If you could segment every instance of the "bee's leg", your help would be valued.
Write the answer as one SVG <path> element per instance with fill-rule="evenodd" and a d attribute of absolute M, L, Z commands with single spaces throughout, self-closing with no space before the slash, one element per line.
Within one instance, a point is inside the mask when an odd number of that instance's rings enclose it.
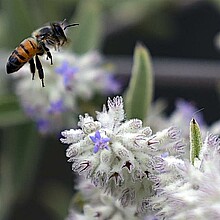
<path fill-rule="evenodd" d="M 50 52 L 49 47 L 48 49 L 44 43 L 42 43 L 42 48 L 43 46 L 44 51 L 46 51 L 47 55 L 47 60 L 49 58 L 51 61 L 51 65 L 53 65 L 52 56 Z"/>
<path fill-rule="evenodd" d="M 36 67 L 38 71 L 39 77 L 41 79 L 42 83 L 42 87 L 45 87 L 44 82 L 44 74 L 41 62 L 40 61 L 38 56 L 36 54 L 35 59 L 36 63 Z"/>
<path fill-rule="evenodd" d="M 51 65 L 53 65 L 52 56 L 52 55 L 49 50 L 50 49 L 46 47 L 44 48 L 47 54 L 47 59 L 48 57 L 51 61 Z"/>
<path fill-rule="evenodd" d="M 32 74 L 32 80 L 34 80 L 35 70 L 35 65 L 34 60 L 32 57 L 29 61 L 30 66 L 30 70 Z"/>

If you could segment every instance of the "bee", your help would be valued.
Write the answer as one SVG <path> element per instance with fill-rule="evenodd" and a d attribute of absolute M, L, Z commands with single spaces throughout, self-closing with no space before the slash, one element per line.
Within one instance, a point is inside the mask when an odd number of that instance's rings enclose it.
<path fill-rule="evenodd" d="M 65 20 L 61 22 L 53 22 L 46 26 L 40 28 L 33 32 L 31 37 L 24 39 L 19 45 L 11 54 L 8 59 L 6 66 L 6 72 L 9 74 L 17 71 L 25 65 L 28 61 L 30 65 L 30 70 L 32 74 L 32 79 L 34 79 L 35 72 L 35 68 L 37 68 L 39 77 L 42 83 L 42 87 L 44 87 L 44 73 L 42 65 L 38 56 L 47 55 L 47 60 L 50 59 L 51 66 L 53 64 L 52 57 L 51 53 L 48 47 L 53 47 L 57 50 L 67 42 L 67 38 L 64 32 L 66 28 L 78 25 L 77 23 L 71 24 L 65 26 L 64 24 Z M 35 57 L 35 62 L 34 60 Z"/>

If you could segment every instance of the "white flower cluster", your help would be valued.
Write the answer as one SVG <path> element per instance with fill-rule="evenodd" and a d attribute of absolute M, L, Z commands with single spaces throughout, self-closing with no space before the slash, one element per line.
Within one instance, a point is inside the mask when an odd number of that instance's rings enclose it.
<path fill-rule="evenodd" d="M 19 73 L 13 75 L 19 80 L 16 84 L 16 93 L 20 100 L 21 104 L 27 115 L 33 119 L 37 124 L 40 132 L 44 133 L 56 131 L 59 131 L 65 127 L 69 127 L 70 125 L 69 121 L 70 115 L 74 113 L 78 114 L 79 109 L 78 108 L 80 100 L 85 101 L 91 100 L 96 94 L 114 94 L 120 91 L 120 87 L 119 82 L 117 82 L 107 65 L 104 65 L 103 60 L 97 52 L 90 52 L 84 55 L 79 56 L 69 53 L 60 53 L 53 51 L 53 65 L 48 61 L 41 59 L 45 75 L 45 87 L 41 88 L 41 83 L 35 75 L 35 80 L 31 81 L 31 73 L 28 65 L 26 65 L 19 70 Z"/>
<path fill-rule="evenodd" d="M 136 215 L 134 206 L 124 207 L 121 206 L 119 201 L 115 200 L 115 198 L 111 197 L 112 196 L 106 194 L 99 190 L 93 189 L 90 185 L 90 194 L 93 190 L 94 191 L 90 197 L 89 199 L 90 203 L 89 204 L 85 204 L 83 208 L 83 214 L 81 214 L 75 210 L 71 208 L 69 215 L 66 220 L 98 220 L 96 219 L 102 220 L 106 219 L 117 220 L 123 220 L 127 219 L 132 220 L 139 220 L 140 218 Z M 88 199 L 87 196 L 84 191 L 85 190 L 88 192 L 87 188 L 80 187 L 81 189 L 80 193 L 81 192 L 83 193 L 85 197 L 84 198 Z M 85 183 L 84 185 L 82 181 L 80 184 L 81 184 L 85 187 Z"/>
<path fill-rule="evenodd" d="M 199 159 L 197 159 L 195 166 L 186 161 L 181 160 L 173 157 L 167 157 L 163 162 L 164 172 L 154 176 L 156 195 L 152 197 L 150 203 L 153 210 L 156 211 L 159 219 L 175 220 L 184 219 L 198 219 L 202 220 L 211 219 L 220 219 L 220 191 L 219 187 L 220 181 L 220 141 L 217 136 L 209 134 L 206 138 L 200 153 Z"/>
<path fill-rule="evenodd" d="M 61 141 L 69 146 L 67 150 L 67 156 L 72 164 L 72 169 L 82 175 L 91 180 L 94 185 L 101 188 L 106 192 L 118 199 L 123 207 L 127 207 L 134 204 L 137 212 L 144 212 L 148 207 L 148 198 L 154 194 L 152 187 L 152 181 L 149 177 L 161 170 L 164 159 L 169 156 L 181 155 L 183 151 L 184 145 L 180 132 L 177 128 L 171 127 L 155 134 L 152 134 L 151 128 L 142 126 L 142 121 L 138 119 L 134 119 L 126 120 L 124 111 L 123 98 L 118 96 L 112 99 L 108 99 L 107 108 L 104 104 L 102 112 L 97 112 L 97 121 L 87 114 L 79 117 L 78 129 L 72 129 L 63 131 Z"/>
<path fill-rule="evenodd" d="M 126 207 L 122 207 L 119 201 L 113 197 L 104 193 L 101 189 L 96 187 L 87 179 L 79 178 L 79 181 L 76 187 L 78 193 L 74 196 L 73 201 L 75 201 L 69 211 L 68 218 L 67 216 L 66 220 L 103 220 L 107 219 L 116 220 L 157 220 L 152 214 L 144 215 L 138 215 L 138 214 L 134 205 L 130 205 Z M 79 208 L 82 201 L 84 201 L 83 211 Z"/>

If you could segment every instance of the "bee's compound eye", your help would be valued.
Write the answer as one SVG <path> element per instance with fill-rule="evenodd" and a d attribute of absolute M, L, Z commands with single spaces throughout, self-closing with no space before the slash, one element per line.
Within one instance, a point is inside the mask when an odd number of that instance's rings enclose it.
<path fill-rule="evenodd" d="M 57 34 L 63 36 L 61 35 L 65 35 L 64 34 L 63 30 L 60 25 L 54 25 L 54 29 L 56 33 Z"/>

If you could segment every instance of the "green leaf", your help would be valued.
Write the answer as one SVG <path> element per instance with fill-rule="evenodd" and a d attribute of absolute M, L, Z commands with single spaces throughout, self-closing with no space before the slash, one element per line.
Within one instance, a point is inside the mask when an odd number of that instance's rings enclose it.
<path fill-rule="evenodd" d="M 44 206 L 50 208 L 48 209 L 54 212 L 52 213 L 55 213 L 57 217 L 57 219 L 66 219 L 64 218 L 68 215 L 67 211 L 68 211 L 67 207 L 69 207 L 70 203 L 69 205 L 72 195 L 72 191 L 67 189 L 66 185 L 63 184 L 58 181 L 52 181 L 54 182 L 49 182 L 42 187 L 42 192 L 39 198 Z"/>
<path fill-rule="evenodd" d="M 100 5 L 97 0 L 83 0 L 81 1 L 80 1 L 76 11 L 76 16 L 73 18 L 71 23 L 79 23 L 79 26 L 76 27 L 75 30 L 69 30 L 68 36 L 71 40 L 73 42 L 72 47 L 74 51 L 75 52 L 81 54 L 85 53 L 90 50 L 97 49 L 99 48 L 101 42 L 102 28 L 101 10 Z"/>
<path fill-rule="evenodd" d="M 1 34 L 3 35 L 0 43 L 0 47 L 2 47 L 9 46 L 13 48 L 19 44 L 24 38 L 31 35 L 30 31 L 33 27 L 33 19 L 31 19 L 32 15 L 32 10 L 30 10 L 29 5 L 26 0 L 1 0 L 1 4 L 3 11 L 2 13 L 2 17 L 4 21 L 4 26 L 0 28 L 5 31 Z"/>
<path fill-rule="evenodd" d="M 200 128 L 197 122 L 193 117 L 190 123 L 190 160 L 193 165 L 194 165 L 195 158 L 199 158 L 200 151 L 202 147 L 202 141 Z"/>
<path fill-rule="evenodd" d="M 128 118 L 140 118 L 143 122 L 147 115 L 152 101 L 153 93 L 153 76 L 151 59 L 150 55 L 148 51 L 143 45 L 139 44 L 137 44 L 135 48 L 133 65 L 131 77 L 128 89 L 125 98 L 125 103 L 126 113 Z"/>
<path fill-rule="evenodd" d="M 25 116 L 23 112 L 20 108 L 19 104 L 16 97 L 13 95 L 7 95 L 3 96 L 0 96 L 0 128 L 1 128 L 14 125 L 26 123 L 28 120 L 26 116 Z"/>
<path fill-rule="evenodd" d="M 0 189 L 1 199 L 4 206 L 0 206 L 0 219 L 6 219 L 7 214 L 9 213 L 14 202 L 19 199 L 23 199 L 26 195 L 27 196 L 33 184 L 37 168 L 42 151 L 43 147 L 37 131 L 32 123 L 28 123 L 20 125 L 8 127 L 1 130 L 1 146 L 0 171 Z"/>

